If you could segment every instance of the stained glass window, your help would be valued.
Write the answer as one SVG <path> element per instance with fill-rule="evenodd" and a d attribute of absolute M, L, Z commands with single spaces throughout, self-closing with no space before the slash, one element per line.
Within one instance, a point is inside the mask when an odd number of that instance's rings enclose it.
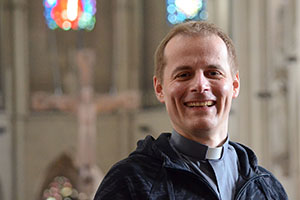
<path fill-rule="evenodd" d="M 169 23 L 173 24 L 177 24 L 183 22 L 187 20 L 206 20 L 207 18 L 206 4 L 206 0 L 166 0 L 167 15 L 167 19 Z"/>
<path fill-rule="evenodd" d="M 44 14 L 47 24 L 50 29 L 55 29 L 60 28 L 67 31 L 72 29 L 75 30 L 85 29 L 86 30 L 92 30 L 94 27 L 96 21 L 95 17 L 96 9 L 96 0 L 44 0 Z"/>

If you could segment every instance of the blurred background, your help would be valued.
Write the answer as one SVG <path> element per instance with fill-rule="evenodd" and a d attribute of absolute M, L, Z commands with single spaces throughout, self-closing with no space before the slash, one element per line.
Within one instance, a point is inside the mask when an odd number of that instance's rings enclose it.
<path fill-rule="evenodd" d="M 153 66 L 153 54 L 161 39 L 173 25 L 185 19 L 184 13 L 180 13 L 175 0 L 89 0 L 77 5 L 77 10 L 83 13 L 86 4 L 90 3 L 86 17 L 83 21 L 76 20 L 78 13 L 69 13 L 53 14 L 63 12 L 63 7 L 54 6 L 60 2 L 69 5 L 67 0 L 0 0 L 0 200 L 22 200 L 45 199 L 42 195 L 49 183 L 54 171 L 67 171 L 75 162 L 75 174 L 77 154 L 93 155 L 89 161 L 97 165 L 102 173 L 106 173 L 113 164 L 126 156 L 134 149 L 138 140 L 150 134 L 156 137 L 162 132 L 172 130 L 163 105 L 156 100 L 152 86 Z M 240 68 L 241 90 L 239 98 L 234 102 L 231 114 L 229 132 L 231 140 L 238 141 L 251 147 L 257 155 L 260 163 L 274 173 L 283 184 L 288 193 L 290 199 L 300 199 L 300 78 L 300 2 L 296 0 L 208 0 L 193 2 L 200 7 L 187 16 L 215 23 L 231 36 L 236 46 Z M 78 136 L 86 133 L 90 126 L 94 131 L 84 143 L 93 148 L 83 147 Z M 133 93 L 140 95 L 140 103 L 135 99 Z M 92 106 L 90 110 L 80 106 L 87 104 Z M 70 5 L 81 1 L 69 0 Z M 60 164 L 69 159 L 70 164 Z M 70 19 L 68 22 L 63 21 L 64 17 Z M 51 9 L 58 9 L 51 14 Z"/>

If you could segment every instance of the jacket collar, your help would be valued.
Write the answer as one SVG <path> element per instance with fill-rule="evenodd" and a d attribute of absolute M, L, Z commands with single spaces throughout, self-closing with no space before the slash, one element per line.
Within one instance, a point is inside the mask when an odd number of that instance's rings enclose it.
<path fill-rule="evenodd" d="M 241 144 L 233 142 L 230 141 L 229 144 L 233 146 L 235 149 L 238 156 L 239 161 L 240 165 L 239 170 L 241 175 L 246 179 L 249 177 L 251 177 L 256 174 L 257 174 L 261 173 L 259 172 L 257 158 L 253 151 L 247 147 Z"/>
<path fill-rule="evenodd" d="M 185 163 L 181 158 L 179 154 L 175 149 L 170 143 L 171 133 L 163 133 L 155 140 L 152 136 L 148 136 L 143 140 L 139 140 L 137 149 L 131 154 L 146 154 L 149 156 L 154 157 L 161 160 L 164 164 L 167 167 L 187 170 L 188 168 Z M 260 173 L 257 162 L 257 159 L 253 151 L 247 147 L 241 144 L 230 141 L 229 140 L 229 144 L 233 146 L 237 153 L 239 161 L 239 168 L 240 174 L 245 180 L 252 176 Z"/>
<path fill-rule="evenodd" d="M 174 130 L 173 129 L 171 137 L 170 142 L 178 151 L 189 157 L 193 160 L 218 160 L 224 157 L 224 153 L 228 151 L 228 142 L 229 140 L 227 136 L 226 142 L 220 147 L 212 148 L 211 148 L 206 145 L 200 143 L 186 138 Z"/>

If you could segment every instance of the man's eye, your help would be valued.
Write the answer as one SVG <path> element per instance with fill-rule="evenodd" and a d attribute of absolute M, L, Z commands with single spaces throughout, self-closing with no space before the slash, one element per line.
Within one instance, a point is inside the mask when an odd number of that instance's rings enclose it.
<path fill-rule="evenodd" d="M 190 75 L 190 73 L 181 73 L 177 75 L 176 76 L 175 78 L 183 79 L 189 77 Z"/>
<path fill-rule="evenodd" d="M 217 77 L 223 75 L 218 71 L 208 71 L 207 74 L 208 76 L 213 77 Z"/>

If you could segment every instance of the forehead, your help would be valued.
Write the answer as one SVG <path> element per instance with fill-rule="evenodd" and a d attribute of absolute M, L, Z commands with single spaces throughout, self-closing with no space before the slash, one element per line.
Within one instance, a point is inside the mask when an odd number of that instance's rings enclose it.
<path fill-rule="evenodd" d="M 165 61 L 167 65 L 173 62 L 180 62 L 205 61 L 205 60 L 209 62 L 210 60 L 216 62 L 228 62 L 228 55 L 227 48 L 223 40 L 219 36 L 211 34 L 209 35 L 184 35 L 180 34 L 172 37 L 166 46 L 164 53 Z"/>

